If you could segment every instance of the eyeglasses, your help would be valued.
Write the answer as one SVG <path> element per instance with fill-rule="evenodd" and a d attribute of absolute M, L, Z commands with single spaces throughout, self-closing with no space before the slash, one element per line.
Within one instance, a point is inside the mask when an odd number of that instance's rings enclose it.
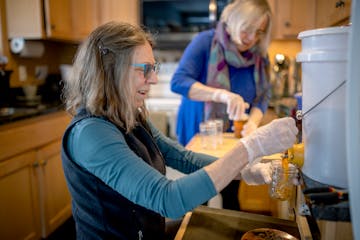
<path fill-rule="evenodd" d="M 257 29 L 253 28 L 255 27 L 250 26 L 248 27 L 247 27 L 243 30 L 242 31 L 247 34 L 250 35 L 255 34 L 256 37 L 261 37 L 265 35 L 266 31 L 267 30 Z"/>
<path fill-rule="evenodd" d="M 151 71 L 154 71 L 156 75 L 158 73 L 160 68 L 160 64 L 159 62 L 155 62 L 155 64 L 139 63 L 132 64 L 132 66 L 137 67 L 141 67 L 143 71 L 144 75 L 145 80 L 146 79 L 150 78 L 151 74 Z"/>

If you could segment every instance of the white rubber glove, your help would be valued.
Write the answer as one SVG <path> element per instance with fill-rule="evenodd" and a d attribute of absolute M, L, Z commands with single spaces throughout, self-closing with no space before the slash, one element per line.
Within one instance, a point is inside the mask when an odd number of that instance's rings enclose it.
<path fill-rule="evenodd" d="M 296 136 L 298 132 L 294 119 L 290 117 L 287 117 L 274 120 L 268 124 L 261 127 L 256 130 L 250 135 L 239 140 L 243 143 L 248 153 L 248 159 L 250 163 L 255 159 L 261 156 L 270 155 L 276 153 L 282 152 L 291 147 L 292 147 L 296 140 Z"/>
<path fill-rule="evenodd" d="M 262 158 L 257 158 L 259 159 L 254 160 L 254 162 L 247 164 L 243 170 L 241 172 L 241 179 L 245 181 L 248 185 L 253 185 L 270 184 L 272 180 L 272 172 L 271 161 L 265 162 L 260 162 Z M 291 182 L 295 185 L 299 185 L 300 183 L 298 171 L 298 169 L 296 169 L 296 174 L 292 174 L 291 177 L 292 177 Z"/>
<path fill-rule="evenodd" d="M 244 138 L 245 137 L 249 135 L 255 131 L 258 127 L 256 123 L 255 123 L 251 120 L 250 119 L 245 123 L 247 124 L 244 124 L 242 132 L 241 130 L 241 134 Z"/>
<path fill-rule="evenodd" d="M 269 184 L 271 181 L 271 176 L 272 172 L 271 167 L 271 162 L 269 162 L 263 163 L 256 160 L 252 163 L 248 163 L 245 167 L 241 172 L 241 179 L 245 181 L 248 185 L 252 185 Z"/>
<path fill-rule="evenodd" d="M 225 103 L 227 106 L 227 114 L 229 115 L 229 119 L 232 120 L 240 120 L 246 109 L 249 108 L 249 104 L 245 102 L 241 96 L 237 94 L 231 92 L 224 89 L 218 89 L 213 93 L 212 97 L 212 101 L 217 102 Z"/>

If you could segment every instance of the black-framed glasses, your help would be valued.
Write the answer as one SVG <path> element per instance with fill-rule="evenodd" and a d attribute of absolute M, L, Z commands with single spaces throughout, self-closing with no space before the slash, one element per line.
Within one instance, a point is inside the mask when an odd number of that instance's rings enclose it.
<path fill-rule="evenodd" d="M 142 68 L 144 74 L 144 78 L 146 79 L 150 78 L 151 74 L 151 71 L 153 71 L 157 74 L 158 73 L 160 68 L 160 64 L 159 62 L 155 62 L 155 64 L 143 63 L 138 63 L 132 64 L 132 66 Z"/>

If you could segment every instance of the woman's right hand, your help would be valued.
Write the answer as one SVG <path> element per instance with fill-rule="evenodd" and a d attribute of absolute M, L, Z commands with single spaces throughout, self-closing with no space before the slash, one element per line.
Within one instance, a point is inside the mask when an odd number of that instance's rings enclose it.
<path fill-rule="evenodd" d="M 229 115 L 229 119 L 232 120 L 240 120 L 243 116 L 245 113 L 245 109 L 249 108 L 249 104 L 245 102 L 243 98 L 239 95 L 231 92 L 224 89 L 218 89 L 213 93 L 212 98 L 213 102 L 218 102 L 225 103 L 227 106 L 227 114 Z"/>
<path fill-rule="evenodd" d="M 248 153 L 248 158 L 249 162 L 250 162 L 259 157 L 276 153 L 282 152 L 291 147 L 292 147 L 296 140 L 296 136 L 298 132 L 294 119 L 290 117 L 285 117 L 278 119 L 274 120 L 270 123 L 261 127 L 256 130 L 251 134 L 241 139 L 240 140 L 245 147 Z"/>

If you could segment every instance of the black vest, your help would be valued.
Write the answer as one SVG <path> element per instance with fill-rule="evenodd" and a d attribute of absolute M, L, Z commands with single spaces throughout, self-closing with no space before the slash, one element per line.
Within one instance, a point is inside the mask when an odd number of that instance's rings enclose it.
<path fill-rule="evenodd" d="M 83 110 L 73 120 L 65 132 L 62 143 L 62 159 L 63 167 L 69 190 L 72 197 L 72 211 L 76 226 L 77 239 L 159 239 L 163 239 L 165 228 L 165 221 L 163 217 L 157 213 L 147 209 L 130 201 L 107 185 L 101 180 L 74 162 L 69 156 L 67 152 L 67 145 L 68 135 L 74 124 L 85 118 L 92 117 Z M 163 174 L 165 174 L 165 165 L 161 154 L 153 140 L 151 133 L 143 126 L 138 126 L 129 134 L 125 134 L 124 128 L 118 128 L 124 135 L 127 143 L 132 151 L 133 151 L 146 162 Z"/>

